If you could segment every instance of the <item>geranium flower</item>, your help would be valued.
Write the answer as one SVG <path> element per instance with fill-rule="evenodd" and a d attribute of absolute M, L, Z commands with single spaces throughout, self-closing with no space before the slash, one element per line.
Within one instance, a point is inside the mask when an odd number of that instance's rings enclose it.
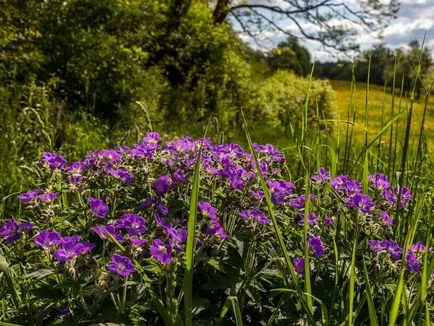
<path fill-rule="evenodd" d="M 385 224 L 391 226 L 394 224 L 394 221 L 387 212 L 383 211 L 380 216 L 384 223 Z"/>
<path fill-rule="evenodd" d="M 322 184 L 330 181 L 330 174 L 325 168 L 321 167 L 317 170 L 317 174 L 312 176 L 310 180 L 314 183 Z"/>
<path fill-rule="evenodd" d="M 294 268 L 297 274 L 303 276 L 305 272 L 305 262 L 304 258 L 296 258 L 292 260 L 294 267 Z"/>
<path fill-rule="evenodd" d="M 64 263 L 65 262 L 71 260 L 76 257 L 80 255 L 88 252 L 92 250 L 95 246 L 95 245 L 88 242 L 81 242 L 69 241 L 71 242 L 66 242 L 61 245 L 59 249 L 57 249 L 54 253 L 55 258 L 60 262 Z"/>
<path fill-rule="evenodd" d="M 107 267 L 111 272 L 116 274 L 122 277 L 126 277 L 133 273 L 136 269 L 134 264 L 133 263 L 128 257 L 117 254 L 113 254 L 110 261 L 107 265 Z"/>
<path fill-rule="evenodd" d="M 98 225 L 92 228 L 93 233 L 94 232 L 103 240 L 105 240 L 109 238 L 109 234 L 111 234 L 117 241 L 121 243 L 123 242 L 123 238 L 121 232 L 116 230 L 116 228 L 112 225 Z"/>
<path fill-rule="evenodd" d="M 45 193 L 37 196 L 36 198 L 44 202 L 47 202 L 52 201 L 58 198 L 58 193 L 54 192 L 49 192 L 51 193 Z"/>
<path fill-rule="evenodd" d="M 59 233 L 57 231 L 53 231 L 43 230 L 36 236 L 35 240 L 35 244 L 47 250 L 56 245 L 57 245 L 61 237 Z"/>
<path fill-rule="evenodd" d="M 57 169 L 59 170 L 63 169 L 66 164 L 67 161 L 61 156 L 57 155 L 58 154 L 48 152 L 44 152 L 41 157 L 41 162 L 47 167 L 51 170 L 55 170 Z"/>
<path fill-rule="evenodd" d="M 34 190 L 30 190 L 19 195 L 19 199 L 24 203 L 28 203 L 35 199 L 38 195 L 39 194 L 39 190 L 35 189 Z"/>
<path fill-rule="evenodd" d="M 151 256 L 161 263 L 165 264 L 169 264 L 171 263 L 173 259 L 172 254 L 172 247 L 170 244 L 166 244 L 160 239 L 155 239 L 150 249 L 150 252 Z"/>
<path fill-rule="evenodd" d="M 126 229 L 129 235 L 132 236 L 138 235 L 144 233 L 147 229 L 146 222 L 144 218 L 138 215 L 131 213 L 124 213 L 120 219 L 115 222 L 115 227 L 119 229 Z"/>
<path fill-rule="evenodd" d="M 5 240 L 7 244 L 11 244 L 15 242 L 17 240 L 21 238 L 23 233 L 31 231 L 33 228 L 31 223 L 27 221 L 22 222 L 18 222 L 15 218 L 9 218 L 6 223 L 0 224 L 0 237 L 4 239 Z"/>
<path fill-rule="evenodd" d="M 122 169 L 110 169 L 105 171 L 106 174 L 113 176 L 118 179 L 123 183 L 126 184 L 130 184 L 132 183 L 134 178 L 132 174 L 126 170 Z"/>
<path fill-rule="evenodd" d="M 151 187 L 153 190 L 157 195 L 162 196 L 164 195 L 170 190 L 173 183 L 173 181 L 171 177 L 169 176 L 162 176 L 152 183 Z"/>
<path fill-rule="evenodd" d="M 347 199 L 346 204 L 346 206 L 351 207 L 353 207 L 357 209 L 361 212 L 365 214 L 371 214 L 375 206 L 370 196 L 367 195 L 362 193 L 356 193 Z"/>
<path fill-rule="evenodd" d="M 317 258 L 322 257 L 324 254 L 325 248 L 324 250 L 324 245 L 320 237 L 321 236 L 318 236 L 310 235 L 308 239 L 308 244 L 310 249 Z"/>
<path fill-rule="evenodd" d="M 242 210 L 238 215 L 243 219 L 247 220 L 248 219 L 252 219 L 256 220 L 259 224 L 266 224 L 270 222 L 269 218 L 259 209 L 258 208 L 254 208 L 252 209 L 246 210 Z"/>
<path fill-rule="evenodd" d="M 91 213 L 95 216 L 101 218 L 105 218 L 107 215 L 109 211 L 109 207 L 106 205 L 102 199 L 94 198 L 92 198 L 92 197 L 88 199 L 88 203 L 90 207 Z"/>
<path fill-rule="evenodd" d="M 416 255 L 413 251 L 409 251 L 407 255 L 406 264 L 407 269 L 408 271 L 416 273 L 420 271 L 421 266 L 421 262 L 418 259 Z"/>
<path fill-rule="evenodd" d="M 390 187 L 390 183 L 388 179 L 384 174 L 377 173 L 368 176 L 368 181 L 370 181 L 373 186 L 374 187 L 379 190 L 387 189 Z"/>

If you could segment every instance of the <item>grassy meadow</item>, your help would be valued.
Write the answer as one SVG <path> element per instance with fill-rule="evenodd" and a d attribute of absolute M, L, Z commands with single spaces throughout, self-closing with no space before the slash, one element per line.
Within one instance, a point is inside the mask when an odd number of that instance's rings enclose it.
<path fill-rule="evenodd" d="M 345 133 L 346 125 L 345 127 L 349 112 L 356 112 L 355 117 L 355 123 L 352 128 L 354 133 L 354 139 L 358 144 L 363 144 L 365 135 L 365 124 L 366 88 L 366 84 L 358 82 L 352 91 L 352 83 L 348 81 L 329 80 L 335 93 L 336 99 L 336 108 L 337 120 L 342 122 L 338 125 L 340 130 Z M 400 90 L 396 89 L 394 99 L 389 87 L 385 90 L 382 86 L 370 84 L 368 98 L 368 138 L 372 139 L 377 136 L 388 120 L 392 118 L 392 105 L 394 101 L 394 111 L 395 115 L 401 110 L 407 109 L 411 103 L 409 98 L 400 96 Z M 434 144 L 434 97 L 429 97 L 425 106 L 426 98 L 422 92 L 421 98 L 413 102 L 413 113 L 411 125 L 411 149 L 416 148 L 420 134 L 423 120 L 425 107 L 426 111 L 425 120 L 423 125 L 425 132 L 426 141 L 430 149 Z M 402 114 L 397 121 L 394 128 L 398 126 L 399 140 L 403 137 L 406 114 Z M 388 131 L 381 140 L 388 141 L 387 136 L 391 133 Z M 401 140 L 400 146 L 404 145 Z M 351 114 L 349 121 L 352 121 Z"/>

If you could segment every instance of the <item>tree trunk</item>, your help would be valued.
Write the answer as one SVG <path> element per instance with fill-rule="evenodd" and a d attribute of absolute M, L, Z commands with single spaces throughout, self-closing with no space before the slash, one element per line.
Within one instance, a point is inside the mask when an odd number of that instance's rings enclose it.
<path fill-rule="evenodd" d="M 222 24 L 225 20 L 229 12 L 230 6 L 230 0 L 218 0 L 215 8 L 213 14 L 214 23 L 217 24 Z"/>

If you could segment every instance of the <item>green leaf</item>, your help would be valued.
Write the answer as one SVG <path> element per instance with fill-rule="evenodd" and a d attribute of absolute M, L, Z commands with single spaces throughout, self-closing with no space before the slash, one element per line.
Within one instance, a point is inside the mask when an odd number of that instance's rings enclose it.
<path fill-rule="evenodd" d="M 186 252 L 185 250 L 186 262 L 185 273 L 183 286 L 184 296 L 184 301 L 185 325 L 187 326 L 192 325 L 192 314 L 193 306 L 192 302 L 193 294 L 192 292 L 193 272 L 195 242 L 195 235 L 197 220 L 197 207 L 199 194 L 200 176 L 200 172 L 201 158 L 203 146 L 203 140 L 199 149 L 197 160 L 194 169 L 192 192 L 190 198 L 188 225 L 188 235 L 186 245 Z M 204 138 L 206 137 L 209 125 L 209 121 L 204 134 Z"/>

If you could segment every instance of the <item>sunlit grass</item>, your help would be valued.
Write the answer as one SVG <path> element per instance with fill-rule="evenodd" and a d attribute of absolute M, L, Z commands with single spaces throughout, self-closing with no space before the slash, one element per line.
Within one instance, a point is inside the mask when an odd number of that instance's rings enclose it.
<path fill-rule="evenodd" d="M 386 121 L 391 118 L 391 111 L 392 95 L 389 87 L 385 93 L 383 88 L 385 87 L 371 84 L 369 89 L 368 114 L 368 138 L 375 137 Z M 364 112 L 366 89 L 366 83 L 357 83 L 353 100 L 356 110 L 356 118 L 353 133 L 354 141 L 362 145 L 364 141 Z M 347 120 L 348 107 L 351 101 L 351 82 L 331 80 L 330 82 L 336 93 L 336 111 L 340 120 Z M 410 145 L 417 144 L 421 125 L 425 102 L 425 94 L 422 93 L 421 98 L 414 101 L 410 140 Z M 430 97 L 428 101 L 425 127 L 427 142 L 430 148 L 434 143 L 434 98 Z M 399 104 L 400 103 L 399 90 L 395 91 L 395 112 L 398 112 Z M 407 108 L 410 102 L 409 98 L 403 97 L 401 103 L 401 110 Z M 405 124 L 405 114 L 399 119 L 399 123 Z M 345 127 L 341 126 L 340 130 L 345 131 Z M 400 128 L 402 133 L 405 128 Z M 387 141 L 387 137 L 384 137 L 384 141 Z"/>

